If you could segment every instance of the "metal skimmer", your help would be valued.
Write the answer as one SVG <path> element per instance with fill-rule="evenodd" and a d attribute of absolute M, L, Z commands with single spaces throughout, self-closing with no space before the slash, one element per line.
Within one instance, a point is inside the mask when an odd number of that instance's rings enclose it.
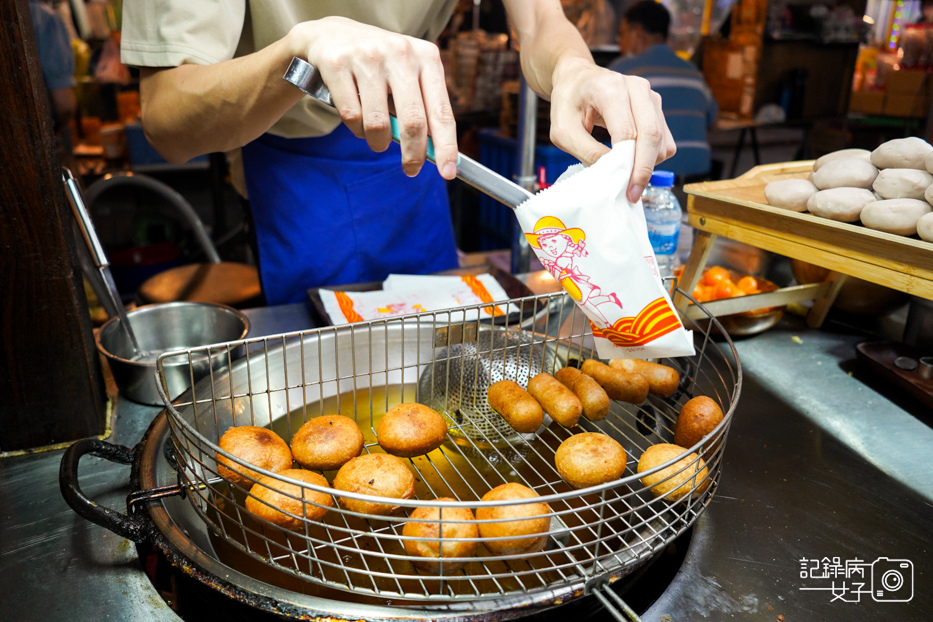
<path fill-rule="evenodd" d="M 476 341 L 452 345 L 439 350 L 433 364 L 426 367 L 420 378 L 419 393 L 425 404 L 440 412 L 453 413 L 456 418 L 453 433 L 463 435 L 477 443 L 492 438 L 513 442 L 521 440 L 522 435 L 516 432 L 488 405 L 487 394 L 489 386 L 503 379 L 512 379 L 524 387 L 532 377 L 546 370 L 554 370 L 554 355 L 552 349 L 535 347 L 533 337 L 526 332 L 497 326 L 489 326 L 478 329 Z"/>
<path fill-rule="evenodd" d="M 651 396 L 641 406 L 613 402 L 609 416 L 598 424 L 582 419 L 571 431 L 551 422 L 529 436 L 515 433 L 485 403 L 485 388 L 504 376 L 525 384 L 530 376 L 595 357 L 589 323 L 569 297 L 562 293 L 510 300 L 507 315 L 491 317 L 483 305 L 216 345 L 161 356 L 159 368 L 171 356 L 194 360 L 207 356 L 225 358 L 228 370 L 215 372 L 173 402 L 166 401 L 179 486 L 207 526 L 217 550 L 230 550 L 269 571 L 262 580 L 274 583 L 279 575 L 293 587 L 296 578 L 311 589 L 330 589 L 353 593 L 355 601 L 400 604 L 416 602 L 462 611 L 490 610 L 532 595 L 570 588 L 576 596 L 601 590 L 605 584 L 634 570 L 692 525 L 715 493 L 721 472 L 721 456 L 741 386 L 741 369 L 734 346 L 711 315 L 700 323 L 684 320 L 694 332 L 697 355 L 662 361 L 681 371 L 681 390 L 668 400 Z M 244 504 L 250 489 L 219 480 L 215 455 L 222 453 L 217 442 L 232 425 L 268 426 L 287 440 L 307 419 L 329 413 L 354 417 L 364 434 L 366 452 L 381 452 L 373 431 L 383 413 L 402 401 L 428 404 L 446 416 L 450 427 L 445 445 L 427 455 L 406 460 L 418 480 L 413 499 L 391 501 L 404 510 L 395 516 L 372 518 L 345 510 L 343 498 L 377 501 L 381 498 L 317 487 L 267 472 L 262 473 L 310 490 L 332 493 L 337 502 L 319 523 L 302 517 L 299 531 L 286 531 L 247 512 Z M 462 569 L 431 574 L 416 570 L 402 545 L 402 528 L 414 507 L 431 506 L 443 508 L 510 504 L 478 501 L 492 487 L 512 480 L 534 489 L 549 506 L 550 529 L 547 548 L 537 553 L 494 557 L 481 543 Z M 643 451 L 652 444 L 672 441 L 676 416 L 686 399 L 702 393 L 719 402 L 726 418 L 702 444 L 692 448 L 706 464 L 706 474 L 687 480 L 692 493 L 679 500 L 654 496 L 641 482 L 635 468 Z M 554 465 L 554 452 L 564 439 L 583 431 L 607 433 L 622 444 L 628 456 L 624 478 L 596 487 L 575 491 L 561 479 Z M 243 345 L 248 355 L 233 361 L 233 351 Z M 452 497 L 458 501 L 439 502 L 437 497 Z M 323 473 L 331 482 L 335 472 Z"/>

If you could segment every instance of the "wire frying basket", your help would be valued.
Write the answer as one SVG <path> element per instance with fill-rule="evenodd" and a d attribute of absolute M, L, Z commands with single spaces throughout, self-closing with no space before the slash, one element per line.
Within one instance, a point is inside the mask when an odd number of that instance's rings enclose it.
<path fill-rule="evenodd" d="M 533 434 L 517 434 L 487 405 L 486 388 L 505 377 L 525 385 L 531 376 L 597 357 L 588 320 L 565 293 L 508 300 L 508 313 L 490 318 L 484 305 L 238 341 L 162 355 L 159 364 L 179 357 L 191 363 L 221 357 L 228 363 L 172 402 L 165 397 L 171 435 L 167 447 L 181 487 L 217 545 L 294 583 L 346 592 L 381 603 L 443 603 L 448 607 L 478 607 L 483 602 L 559 592 L 569 597 L 589 592 L 634 570 L 690 527 L 711 501 L 721 476 L 722 454 L 741 386 L 741 368 L 733 343 L 710 314 L 698 324 L 684 317 L 685 327 L 694 331 L 696 355 L 660 361 L 680 371 L 681 385 L 673 397 L 662 399 L 652 395 L 641 405 L 613 402 L 608 417 L 596 423 L 583 418 L 569 430 L 549 420 Z M 217 443 L 228 427 L 246 425 L 270 428 L 287 441 L 310 418 L 338 414 L 354 419 L 364 434 L 364 453 L 382 453 L 374 432 L 382 414 L 401 402 L 420 402 L 440 412 L 448 422 L 447 438 L 437 450 L 405 461 L 416 477 L 413 497 L 388 501 L 401 509 L 391 516 L 369 516 L 347 510 L 346 499 L 387 503 L 385 498 L 317 486 L 257 468 L 220 449 Z M 474 552 L 461 558 L 442 551 L 435 567 L 428 570 L 406 551 L 403 529 L 415 507 L 437 508 L 441 525 L 453 524 L 452 509 L 516 506 L 518 501 L 480 501 L 486 492 L 506 482 L 518 482 L 535 491 L 546 505 L 534 518 L 547 519 L 546 547 L 518 554 L 493 555 L 481 536 L 466 539 L 477 543 Z M 689 494 L 656 495 L 635 472 L 640 455 L 654 443 L 673 443 L 673 429 L 681 406 L 696 394 L 709 396 L 721 406 L 725 418 L 704 440 L 648 474 L 670 467 L 670 478 L 686 472 Z M 619 480 L 577 491 L 562 480 L 553 462 L 556 449 L 566 439 L 579 432 L 601 432 L 617 440 L 627 452 L 626 470 Z M 244 485 L 227 482 L 218 475 L 218 456 L 284 484 L 294 484 L 298 529 L 284 529 L 246 510 L 253 478 Z M 318 521 L 308 518 L 320 505 L 311 493 L 331 494 L 336 502 Z M 330 483 L 335 471 L 322 473 Z"/>

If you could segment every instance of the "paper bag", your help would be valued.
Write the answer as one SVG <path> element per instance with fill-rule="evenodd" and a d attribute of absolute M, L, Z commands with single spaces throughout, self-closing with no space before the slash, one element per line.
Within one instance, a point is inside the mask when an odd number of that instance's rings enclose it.
<path fill-rule="evenodd" d="M 649 240 L 641 201 L 631 205 L 625 195 L 634 162 L 635 141 L 625 141 L 614 146 L 610 152 L 588 168 L 578 165 L 569 168 L 554 185 L 519 206 L 515 211 L 522 230 L 541 263 L 559 282 L 590 320 L 599 358 L 653 358 L 694 355 L 692 334 L 684 329 L 659 276 L 657 265 Z"/>
<path fill-rule="evenodd" d="M 327 315 L 335 325 L 379 319 L 403 315 L 478 305 L 482 303 L 507 300 L 508 295 L 492 274 L 485 273 L 476 276 L 430 275 L 408 275 L 392 274 L 384 281 L 382 289 L 373 291 L 340 291 L 320 289 L 319 294 Z M 521 309 L 514 305 L 490 305 L 474 309 L 464 310 L 455 316 L 460 321 L 472 321 L 482 317 L 502 316 L 509 312 L 517 312 Z"/>

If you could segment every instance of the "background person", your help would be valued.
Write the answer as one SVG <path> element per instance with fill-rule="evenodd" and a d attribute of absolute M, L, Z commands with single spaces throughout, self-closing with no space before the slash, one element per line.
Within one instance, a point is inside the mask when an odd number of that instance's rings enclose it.
<path fill-rule="evenodd" d="M 309 287 L 382 279 L 391 272 L 426 273 L 456 267 L 457 261 L 445 181 L 456 177 L 457 135 L 439 51 L 433 41 L 448 22 L 457 0 L 379 3 L 363 0 L 249 2 L 245 0 L 202 3 L 192 12 L 189 0 L 126 0 L 123 7 L 122 56 L 124 63 L 140 67 L 142 122 L 149 141 L 169 162 L 182 162 L 201 154 L 242 148 L 243 169 L 254 220 L 264 292 L 270 304 L 302 300 Z M 551 101 L 551 137 L 555 144 L 590 165 L 609 149 L 589 134 L 596 124 L 607 128 L 614 142 L 637 137 L 636 163 L 628 193 L 637 197 L 649 180 L 653 165 L 674 153 L 673 142 L 660 110 L 660 99 L 644 81 L 597 67 L 577 29 L 565 18 L 559 0 L 505 0 L 506 9 L 519 44 L 522 70 L 532 89 Z M 294 55 L 305 58 L 319 69 L 336 103 L 336 112 L 306 96 L 281 78 Z M 392 144 L 388 121 L 391 99 L 401 127 L 401 146 Z M 435 145 L 437 166 L 421 172 L 429 132 Z"/>
<path fill-rule="evenodd" d="M 663 113 L 676 145 L 676 154 L 665 163 L 663 168 L 682 178 L 707 175 L 711 169 L 711 151 L 707 136 L 708 129 L 715 121 L 718 114 L 718 105 L 699 70 L 691 63 L 679 57 L 667 44 L 671 18 L 667 9 L 661 4 L 652 0 L 643 0 L 631 6 L 623 15 L 620 25 L 620 45 L 622 56 L 610 64 L 609 68 L 618 72 L 647 79 L 653 90 L 661 96 Z"/>
<path fill-rule="evenodd" d="M 68 29 L 62 18 L 48 2 L 41 0 L 30 0 L 29 5 L 39 56 L 44 85 L 47 92 L 61 165 L 70 166 L 72 157 L 72 123 L 75 118 L 77 107 L 74 54 Z"/>

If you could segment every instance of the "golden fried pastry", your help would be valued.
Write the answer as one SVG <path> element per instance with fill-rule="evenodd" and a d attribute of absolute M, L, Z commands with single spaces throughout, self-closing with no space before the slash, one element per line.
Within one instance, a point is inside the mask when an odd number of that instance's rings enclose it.
<path fill-rule="evenodd" d="M 539 373 L 529 380 L 527 390 L 539 403 L 547 414 L 561 425 L 568 428 L 575 426 L 583 412 L 583 407 L 580 399 L 573 391 L 548 373 Z"/>
<path fill-rule="evenodd" d="M 688 495 L 695 488 L 695 495 L 703 492 L 709 484 L 708 471 L 703 460 L 699 458 L 696 453 L 690 453 L 676 463 L 653 474 L 641 478 L 641 482 L 657 497 L 665 495 L 667 500 L 676 501 Z M 639 460 L 637 471 L 641 473 L 674 459 L 686 452 L 686 449 L 678 445 L 661 443 L 653 445 L 644 452 Z"/>
<path fill-rule="evenodd" d="M 648 380 L 650 393 L 666 398 L 672 396 L 680 386 L 680 373 L 675 369 L 665 365 L 638 359 L 613 359 L 608 362 L 611 367 L 630 373 L 640 374 Z"/>
<path fill-rule="evenodd" d="M 379 496 L 397 499 L 409 499 L 414 493 L 414 477 L 410 469 L 400 458 L 387 454 L 365 454 L 352 459 L 342 466 L 334 478 L 333 485 L 335 489 L 342 491 Z M 340 497 L 341 504 L 348 510 L 365 514 L 378 515 L 386 515 L 394 513 L 400 508 L 396 505 L 372 502 Z"/>
<path fill-rule="evenodd" d="M 538 401 L 516 382 L 505 378 L 493 384 L 487 390 L 487 399 L 491 408 L 505 419 L 512 428 L 521 433 L 533 433 L 540 427 L 543 421 L 544 412 Z"/>
<path fill-rule="evenodd" d="M 546 544 L 550 523 L 550 508 L 546 502 L 531 502 L 526 504 L 477 508 L 476 517 L 478 521 L 497 519 L 504 522 L 478 522 L 479 535 L 484 538 L 510 537 L 510 539 L 483 541 L 486 548 L 494 555 L 507 555 L 537 552 L 543 549 Z M 515 499 L 537 499 L 539 495 L 526 486 L 516 483 L 506 483 L 492 489 L 482 497 L 482 501 L 499 501 Z"/>
<path fill-rule="evenodd" d="M 314 418 L 303 424 L 291 439 L 291 450 L 296 462 L 308 469 L 325 471 L 338 468 L 354 457 L 358 456 L 362 450 L 364 442 L 363 435 L 355 421 L 347 417 L 339 415 L 327 415 Z"/>
<path fill-rule="evenodd" d="M 620 478 L 626 467 L 626 452 L 620 443 L 605 434 L 599 433 L 580 433 L 572 436 L 561 443 L 555 454 L 555 463 L 558 471 L 562 478 L 575 488 L 583 488 L 608 482 Z"/>
<path fill-rule="evenodd" d="M 431 540 L 403 540 L 403 546 L 413 565 L 420 569 L 437 574 L 450 574 L 463 567 L 467 562 L 463 561 L 459 562 L 447 561 L 447 558 L 468 557 L 474 554 L 477 541 L 462 540 L 466 538 L 477 538 L 479 534 L 474 515 L 470 509 L 457 507 L 419 507 L 412 512 L 409 521 L 404 524 L 402 535 L 406 537 L 423 538 L 443 538 L 443 541 Z M 437 501 L 456 501 L 452 498 L 443 497 Z M 436 560 L 443 557 L 442 563 Z M 439 520 L 446 521 L 441 524 Z"/>
<path fill-rule="evenodd" d="M 447 433 L 447 423 L 439 413 L 429 407 L 416 403 L 403 403 L 394 407 L 383 415 L 376 427 L 377 442 L 385 451 L 396 456 L 408 458 L 427 454 L 441 445 Z"/>
<path fill-rule="evenodd" d="M 696 396 L 685 403 L 680 411 L 676 422 L 674 439 L 676 444 L 682 447 L 689 448 L 695 445 L 714 429 L 723 419 L 723 412 L 716 401 L 706 396 Z"/>
<path fill-rule="evenodd" d="M 591 421 L 600 421 L 608 415 L 610 407 L 610 400 L 605 390 L 595 379 L 585 374 L 575 367 L 568 366 L 556 371 L 554 375 L 556 379 L 572 390 L 579 399 L 583 408 L 583 415 Z"/>
<path fill-rule="evenodd" d="M 259 517 L 286 529 L 297 531 L 303 530 L 303 519 L 316 521 L 321 519 L 334 504 L 332 495 L 304 488 L 298 485 L 281 481 L 273 477 L 263 476 L 251 489 L 245 504 L 247 511 Z M 301 469 L 286 469 L 276 474 L 319 486 L 329 487 L 328 482 L 321 474 Z"/>
<path fill-rule="evenodd" d="M 265 428 L 253 426 L 236 426 L 228 429 L 220 439 L 218 444 L 221 449 L 256 467 L 275 472 L 279 472 L 292 466 L 293 458 L 287 443 L 273 431 Z M 259 473 L 238 464 L 218 453 L 215 457 L 217 461 L 219 475 L 229 481 L 243 485 L 250 486 L 261 477 Z"/>
<path fill-rule="evenodd" d="M 580 369 L 583 373 L 592 377 L 602 386 L 611 399 L 636 404 L 642 403 L 646 398 L 649 392 L 649 380 L 640 374 L 628 372 L 612 367 L 594 359 L 587 359 L 582 364 Z"/>

